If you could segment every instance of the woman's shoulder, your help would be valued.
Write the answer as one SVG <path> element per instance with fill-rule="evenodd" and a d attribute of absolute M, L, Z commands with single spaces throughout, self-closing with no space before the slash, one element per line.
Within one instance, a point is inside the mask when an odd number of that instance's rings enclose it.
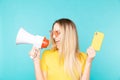
<path fill-rule="evenodd" d="M 56 57 L 56 51 L 48 49 L 49 50 L 44 50 L 42 54 L 42 58 L 48 60 L 53 59 L 51 58 Z"/>
<path fill-rule="evenodd" d="M 46 50 L 44 50 L 42 55 L 49 55 L 55 52 L 54 50 L 48 49 Z"/>
<path fill-rule="evenodd" d="M 87 57 L 87 54 L 83 52 L 80 52 L 80 56 Z"/>
<path fill-rule="evenodd" d="M 86 60 L 87 56 L 87 54 L 83 52 L 80 52 L 78 55 L 79 58 L 83 60 Z"/>

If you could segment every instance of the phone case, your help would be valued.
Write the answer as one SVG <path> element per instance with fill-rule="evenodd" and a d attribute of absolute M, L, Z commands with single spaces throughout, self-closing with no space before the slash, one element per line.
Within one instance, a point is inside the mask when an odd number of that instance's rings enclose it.
<path fill-rule="evenodd" d="M 97 51 L 101 51 L 100 50 L 104 37 L 104 33 L 100 32 L 95 32 L 94 35 L 91 46 Z"/>

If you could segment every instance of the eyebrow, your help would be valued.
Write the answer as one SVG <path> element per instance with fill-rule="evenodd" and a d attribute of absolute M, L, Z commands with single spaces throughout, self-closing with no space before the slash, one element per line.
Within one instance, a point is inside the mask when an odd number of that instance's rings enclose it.
<path fill-rule="evenodd" d="M 52 30 L 55 31 L 59 31 L 60 33 L 60 30 Z"/>

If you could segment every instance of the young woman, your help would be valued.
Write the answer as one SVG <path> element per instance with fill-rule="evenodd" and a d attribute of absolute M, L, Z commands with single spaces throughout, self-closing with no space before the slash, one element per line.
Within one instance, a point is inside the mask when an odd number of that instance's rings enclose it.
<path fill-rule="evenodd" d="M 76 27 L 74 23 L 69 19 L 63 18 L 54 22 L 50 36 L 51 36 L 51 43 L 52 45 L 50 50 L 45 50 L 42 55 L 42 56 L 41 60 L 39 57 L 40 55 L 40 51 L 34 47 L 32 49 L 30 52 L 30 56 L 32 56 L 35 58 L 33 59 L 35 70 L 36 80 L 89 80 L 90 78 L 90 70 L 93 59 L 94 58 L 96 54 L 95 50 L 91 47 L 90 46 L 87 50 L 87 54 L 80 52 L 79 48 L 78 37 Z M 36 55 L 38 56 L 35 56 Z"/>

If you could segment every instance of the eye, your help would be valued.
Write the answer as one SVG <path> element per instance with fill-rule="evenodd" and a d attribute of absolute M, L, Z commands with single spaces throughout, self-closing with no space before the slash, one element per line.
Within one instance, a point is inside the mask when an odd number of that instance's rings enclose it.
<path fill-rule="evenodd" d="M 53 31 L 51 30 L 49 31 L 52 36 L 55 35 L 56 37 L 60 35 L 60 31 Z"/>
<path fill-rule="evenodd" d="M 60 31 L 56 31 L 54 32 L 56 36 L 60 35 Z"/>

